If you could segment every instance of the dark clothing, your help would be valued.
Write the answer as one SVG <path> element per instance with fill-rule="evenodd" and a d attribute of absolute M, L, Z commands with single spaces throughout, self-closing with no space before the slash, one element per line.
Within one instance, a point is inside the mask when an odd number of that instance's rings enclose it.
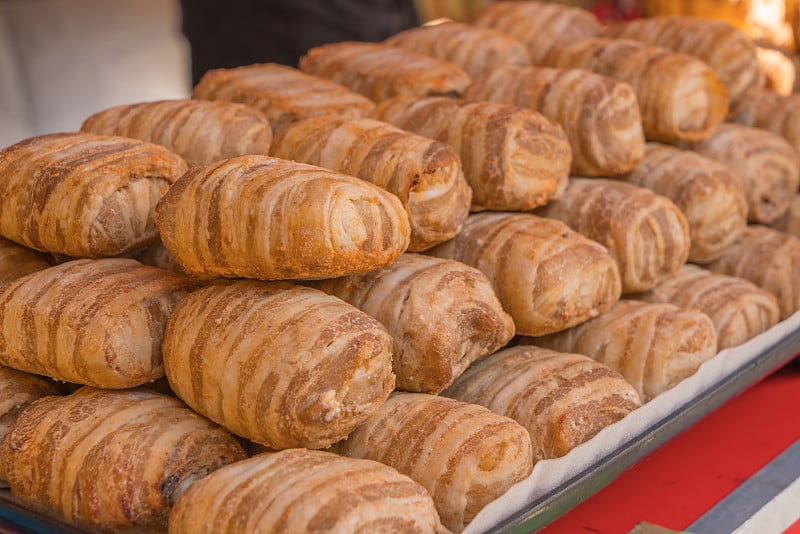
<path fill-rule="evenodd" d="M 395 33 L 414 26 L 418 23 L 412 0 L 227 0 L 181 0 L 183 11 L 183 31 L 191 44 L 192 74 L 195 85 L 206 70 L 213 68 L 227 68 L 255 63 L 272 62 L 296 66 L 299 59 L 309 48 L 327 43 L 347 40 L 366 41 L 380 41 Z"/>

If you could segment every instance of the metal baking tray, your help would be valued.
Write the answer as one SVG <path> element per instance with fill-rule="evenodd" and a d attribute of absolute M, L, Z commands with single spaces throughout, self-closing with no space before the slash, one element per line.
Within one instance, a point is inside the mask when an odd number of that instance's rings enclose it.
<path fill-rule="evenodd" d="M 800 328 L 797 328 L 771 346 L 763 349 L 746 365 L 733 372 L 665 417 L 650 425 L 645 431 L 622 444 L 591 467 L 582 471 L 550 492 L 545 494 L 486 531 L 493 534 L 506 533 L 520 534 L 533 532 L 544 527 L 575 506 L 607 485 L 623 471 L 733 397 L 781 367 L 800 353 Z M 49 534 L 56 532 L 85 534 L 89 531 L 79 529 L 24 507 L 6 490 L 0 490 L 0 534 Z"/>

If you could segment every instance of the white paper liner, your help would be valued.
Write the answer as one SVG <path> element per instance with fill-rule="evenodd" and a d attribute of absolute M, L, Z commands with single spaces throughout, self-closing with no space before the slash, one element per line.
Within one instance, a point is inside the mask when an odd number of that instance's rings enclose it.
<path fill-rule="evenodd" d="M 503 495 L 485 507 L 464 530 L 462 534 L 476 534 L 487 530 L 590 467 L 632 438 L 642 434 L 652 425 L 673 413 L 688 402 L 736 371 L 758 358 L 764 350 L 771 347 L 800 327 L 800 311 L 789 318 L 779 323 L 772 328 L 739 346 L 721 351 L 713 358 L 703 363 L 696 373 L 655 398 L 616 423 L 608 426 L 591 439 L 577 447 L 561 458 L 540 461 L 535 465 L 531 476 L 512 487 Z"/>

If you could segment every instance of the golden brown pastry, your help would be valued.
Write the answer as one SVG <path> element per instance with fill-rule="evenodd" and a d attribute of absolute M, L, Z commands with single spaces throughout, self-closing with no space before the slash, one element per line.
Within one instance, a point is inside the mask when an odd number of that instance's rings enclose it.
<path fill-rule="evenodd" d="M 773 222 L 770 226 L 781 231 L 792 235 L 796 237 L 800 237 L 800 195 L 795 195 L 791 202 L 788 210 L 781 218 Z"/>
<path fill-rule="evenodd" d="M 7 282 L 30 273 L 42 270 L 51 266 L 52 262 L 48 256 L 32 250 L 0 237 L 0 284 Z"/>
<path fill-rule="evenodd" d="M 667 198 L 640 187 L 612 180 L 590 179 L 572 179 L 562 199 L 541 209 L 542 215 L 563 221 L 576 231 L 605 246 L 618 265 L 624 293 L 646 291 L 676 272 L 686 262 L 690 247 L 689 227 L 685 217 L 677 206 Z"/>
<path fill-rule="evenodd" d="M 652 290 L 637 297 L 643 301 L 669 303 L 679 307 L 697 309 L 709 316 L 713 321 L 717 336 L 719 350 L 739 345 L 768 329 L 778 322 L 780 314 L 778 302 L 772 294 L 743 279 L 714 273 L 693 265 L 686 265 L 674 276 L 664 281 Z"/>
<path fill-rule="evenodd" d="M 245 458 L 244 452 L 234 437 L 188 409 L 178 400 L 143 388 L 114 392 L 85 387 L 66 397 L 47 397 L 34 402 L 22 412 L 2 443 L 0 455 L 13 495 L 28 507 L 61 515 L 68 523 L 105 532 L 136 531 L 159 531 L 166 528 L 170 507 L 192 483 L 222 466 Z"/>
<path fill-rule="evenodd" d="M 394 393 L 366 422 L 334 447 L 335 451 L 348 457 L 375 460 L 393 467 L 422 485 L 430 492 L 443 525 L 459 533 L 484 506 L 501 495 L 516 483 L 528 477 L 532 470 L 532 452 L 530 438 L 526 429 L 511 419 L 495 414 L 483 407 L 437 396 L 415 393 Z"/>
<path fill-rule="evenodd" d="M 339 42 L 311 48 L 300 60 L 299 67 L 304 72 L 330 79 L 378 102 L 394 96 L 411 96 L 418 97 L 438 95 L 451 96 L 460 96 L 470 83 L 470 78 L 463 70 L 448 62 L 404 49 L 382 44 L 362 42 Z"/>
<path fill-rule="evenodd" d="M 391 266 L 367 274 L 318 282 L 313 286 L 344 300 L 380 321 L 392 335 L 394 343 L 393 365 L 397 389 L 435 394 L 442 391 L 474 361 L 495 351 L 506 344 L 514 334 L 514 321 L 503 309 L 492 289 L 491 283 L 482 272 L 459 262 L 415 254 L 404 254 Z"/>
<path fill-rule="evenodd" d="M 19 370 L 52 377 L 58 380 L 111 389 L 134 387 L 156 379 L 164 374 L 161 345 L 168 317 L 179 300 L 195 287 L 195 283 L 177 274 L 145 266 L 132 259 L 105 259 L 101 260 L 75 260 L 31 274 L 0 286 L 0 364 Z"/>
<path fill-rule="evenodd" d="M 182 157 L 191 166 L 201 165 L 214 161 L 249 154 L 267 154 L 272 136 L 272 130 L 265 116 L 258 111 L 245 105 L 228 102 L 213 102 L 202 100 L 161 100 L 113 107 L 94 114 L 84 121 L 80 131 L 106 135 L 117 135 L 139 139 L 164 146 Z"/>
<path fill-rule="evenodd" d="M 440 24 L 422 26 L 404 31 L 387 39 L 384 43 L 389 45 L 403 48 L 450 62 L 462 69 L 470 76 L 476 76 L 487 73 L 495 68 L 506 65 L 527 66 L 531 63 L 525 44 L 498 31 L 453 21 Z"/>
<path fill-rule="evenodd" d="M 186 170 L 186 163 L 178 156 L 162 147 L 137 140 L 84 133 L 66 133 L 32 137 L 0 151 L 0 235 L 37 250 L 60 253 L 71 257 L 99 257 L 120 255 L 141 248 L 157 238 L 157 231 L 153 222 L 153 211 L 159 198 Z"/>
<path fill-rule="evenodd" d="M 501 67 L 486 75 L 476 78 L 463 95 L 466 101 L 493 101 L 533 109 L 563 127 L 572 149 L 572 174 L 587 176 L 612 176 L 627 172 L 634 168 L 643 157 L 645 143 L 640 112 L 635 94 L 629 85 L 607 77 L 581 70 L 537 68 Z"/>
<path fill-rule="evenodd" d="M 797 77 L 797 73 L 795 63 L 791 58 L 791 53 L 786 52 L 768 47 L 759 46 L 757 49 L 757 56 L 760 71 L 764 80 L 763 87 L 774 91 L 782 95 L 790 95 L 793 91 Z"/>
<path fill-rule="evenodd" d="M 697 310 L 679 308 L 670 304 L 658 304 L 627 300 L 620 300 L 608 311 L 594 319 L 564 332 L 535 339 L 526 339 L 522 341 L 564 352 L 574 352 L 587 355 L 617 371 L 637 389 L 643 401 L 647 402 L 697 371 L 700 365 L 717 353 L 717 341 L 713 321 L 705 314 Z"/>
<path fill-rule="evenodd" d="M 541 335 L 569 328 L 601 313 L 611 306 L 620 297 L 620 278 L 616 264 L 606 249 L 572 230 L 561 222 L 528 214 L 498 213 L 487 212 L 470 216 L 462 232 L 453 239 L 431 250 L 432 255 L 457 260 L 479 269 L 489 278 L 500 301 L 513 318 L 518 334 Z"/>
<path fill-rule="evenodd" d="M 800 309 L 800 239 L 776 230 L 761 226 L 747 226 L 742 237 L 737 243 L 726 249 L 721 258 L 706 267 L 712 271 L 749 280 L 758 286 L 771 292 L 777 297 L 781 312 L 781 321 Z"/>
<path fill-rule="evenodd" d="M 472 210 L 477 211 L 484 209 L 522 211 L 533 209 L 560 195 L 567 183 L 571 161 L 571 148 L 562 128 L 532 110 L 497 103 L 483 102 L 468 103 L 444 97 L 429 97 L 421 99 L 397 97 L 380 103 L 376 111 L 377 117 L 399 127 L 450 144 L 460 154 L 465 176 L 473 191 Z"/>
<path fill-rule="evenodd" d="M 784 138 L 794 149 L 796 153 L 800 156 L 800 94 L 785 96 L 779 94 L 772 90 L 762 88 L 750 91 L 739 107 L 734 111 L 733 120 L 737 123 L 767 130 Z"/>
<path fill-rule="evenodd" d="M 595 16 L 586 10 L 550 3 L 530 1 L 526 2 L 497 1 L 490 3 L 477 14 L 472 21 L 473 25 L 499 30 L 521 41 L 527 45 L 533 65 L 543 65 L 549 55 L 555 51 L 574 42 L 599 36 L 601 32 L 601 25 Z"/>
<path fill-rule="evenodd" d="M 163 243 L 183 271 L 199 277 L 242 277 L 262 279 L 306 279 L 327 278 L 367 272 L 390 264 L 409 246 L 410 229 L 407 216 L 400 199 L 365 181 L 321 168 L 265 156 L 243 156 L 191 169 L 170 189 L 157 206 L 156 219 Z"/>
<path fill-rule="evenodd" d="M 369 116 L 375 104 L 367 98 L 349 90 L 343 86 L 320 77 L 309 75 L 291 67 L 275 64 L 256 64 L 229 69 L 214 69 L 206 72 L 193 90 L 192 97 L 196 99 L 243 103 L 260 110 L 269 120 L 273 131 L 288 123 L 305 118 L 332 113 L 350 117 Z"/>
<path fill-rule="evenodd" d="M 264 453 L 218 470 L 194 484 L 178 500 L 170 515 L 169 534 L 239 534 L 243 532 L 343 532 L 400 532 L 412 534 L 430 534 L 443 531 L 437 513 L 430 496 L 422 486 L 391 468 L 374 461 L 345 458 L 328 452 L 302 449 L 293 449 L 272 453 Z"/>
<path fill-rule="evenodd" d="M 516 346 L 501 351 L 473 364 L 443 395 L 451 398 L 484 406 L 496 413 L 512 418 L 527 428 L 532 442 L 534 463 L 543 459 L 560 457 L 592 437 L 605 427 L 621 419 L 641 405 L 639 394 L 620 374 L 584 355 L 563 353 L 533 346 Z"/>
<path fill-rule="evenodd" d="M 291 284 L 248 281 L 234 281 L 209 286 L 193 292 L 176 309 L 166 331 L 163 348 L 166 373 L 173 391 L 192 408 L 241 436 L 276 449 L 298 447 L 323 448 L 344 438 L 382 403 L 393 389 L 391 337 L 379 322 L 341 300 L 314 289 Z"/>
<path fill-rule="evenodd" d="M 364 118 L 352 119 L 335 115 L 328 115 L 301 120 L 283 127 L 276 134 L 269 153 L 275 157 L 319 166 L 363 179 L 397 196 L 403 204 L 411 227 L 410 251 L 422 251 L 451 238 L 459 231 L 469 212 L 471 190 L 464 177 L 458 154 L 453 148 L 443 143 L 405 131 L 383 122 Z"/>
<path fill-rule="evenodd" d="M 728 100 L 727 91 L 710 67 L 694 57 L 661 48 L 652 47 L 630 39 L 617 39 L 597 38 L 578 42 L 558 51 L 548 60 L 547 65 L 552 67 L 585 69 L 629 83 L 635 91 L 641 112 L 643 130 L 648 140 L 669 142 L 704 139 L 723 121 L 728 112 Z"/>
<path fill-rule="evenodd" d="M 62 395 L 62 393 L 55 383 L 43 377 L 22 372 L 0 365 L 0 443 L 2 441 L 21 412 L 32 402 L 42 397 Z M 5 480 L 4 468 L 0 460 L 0 479 Z"/>
<path fill-rule="evenodd" d="M 687 221 L 691 238 L 691 245 L 688 260 L 698 263 L 708 263 L 721 255 L 722 251 L 738 239 L 746 224 L 748 204 L 738 176 L 732 169 L 718 162 L 691 151 L 687 151 L 660 144 L 649 143 L 645 158 L 634 171 L 624 177 L 627 182 L 649 189 L 672 200 L 683 213 Z"/>
<path fill-rule="evenodd" d="M 797 154 L 785 140 L 770 132 L 750 127 L 726 123 L 718 127 L 707 140 L 692 145 L 694 149 L 702 155 L 724 163 L 737 173 L 748 201 L 748 221 L 767 224 L 781 217 L 788 209 L 790 203 L 800 184 L 800 171 Z"/>
<path fill-rule="evenodd" d="M 679 16 L 663 16 L 638 19 L 622 24 L 612 25 L 606 29 L 605 34 L 611 37 L 636 40 L 652 46 L 666 48 L 680 53 L 692 55 L 703 61 L 713 69 L 718 79 L 727 89 L 731 107 L 735 107 L 748 91 L 760 83 L 759 61 L 757 57 L 756 46 L 747 36 L 735 27 L 723 21 Z"/>

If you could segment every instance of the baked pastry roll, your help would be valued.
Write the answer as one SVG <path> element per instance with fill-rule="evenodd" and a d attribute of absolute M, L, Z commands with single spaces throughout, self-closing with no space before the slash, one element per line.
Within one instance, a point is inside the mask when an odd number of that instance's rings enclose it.
<path fill-rule="evenodd" d="M 757 47 L 749 37 L 735 27 L 724 21 L 682 16 L 662 16 L 638 19 L 621 24 L 613 24 L 606 28 L 605 34 L 610 37 L 636 40 L 652 46 L 666 48 L 680 53 L 692 55 L 703 61 L 713 69 L 718 79 L 727 89 L 731 107 L 734 108 L 750 89 L 756 87 L 760 82 L 759 62 L 757 56 Z"/>
<path fill-rule="evenodd" d="M 302 449 L 293 449 L 272 453 L 264 453 L 218 470 L 191 486 L 176 503 L 169 517 L 169 534 L 238 534 L 243 531 L 254 532 L 390 532 L 429 533 L 444 531 L 430 496 L 422 486 L 391 468 L 377 462 L 346 458 L 327 452 Z"/>
<path fill-rule="evenodd" d="M 479 27 L 492 28 L 503 32 L 521 41 L 527 46 L 533 65 L 543 65 L 551 53 L 574 42 L 599 36 L 601 32 L 601 25 L 595 16 L 587 10 L 555 4 L 556 3 L 496 1 L 489 4 L 473 18 L 472 23 Z"/>
<path fill-rule="evenodd" d="M 378 102 L 394 96 L 408 96 L 419 97 L 437 95 L 460 96 L 470 83 L 470 78 L 463 70 L 448 62 L 404 49 L 376 43 L 358 42 L 339 42 L 311 48 L 299 61 L 299 68 L 305 72 L 330 79 Z"/>
<path fill-rule="evenodd" d="M 693 265 L 686 265 L 674 276 L 664 281 L 652 290 L 636 297 L 647 302 L 669 303 L 679 307 L 697 309 L 709 316 L 713 321 L 717 336 L 719 350 L 739 345 L 770 328 L 779 321 L 780 312 L 776 298 L 769 292 L 744 279 L 714 273 Z"/>
<path fill-rule="evenodd" d="M 788 210 L 781 218 L 773 222 L 770 226 L 781 231 L 792 235 L 796 237 L 800 237 L 800 195 L 795 195 L 791 202 Z"/>
<path fill-rule="evenodd" d="M 636 169 L 624 177 L 627 182 L 649 189 L 672 200 L 684 214 L 688 223 L 691 240 L 688 260 L 698 263 L 708 263 L 721 255 L 722 251 L 738 239 L 746 224 L 748 204 L 739 178 L 733 170 L 725 165 L 691 151 L 686 151 L 660 144 L 652 143 L 647 145 L 646 156 Z"/>
<path fill-rule="evenodd" d="M 172 390 L 193 409 L 241 436 L 275 449 L 298 447 L 323 448 L 345 437 L 382 404 L 394 387 L 391 337 L 379 322 L 341 300 L 314 289 L 286 283 L 270 283 L 251 281 L 235 281 L 208 286 L 193 292 L 177 308 L 168 325 L 163 346 L 166 373 Z"/>
<path fill-rule="evenodd" d="M 772 90 L 761 88 L 752 90 L 735 110 L 732 115 L 733 121 L 743 125 L 764 129 L 784 138 L 800 156 L 800 94 L 795 94 L 784 96 Z"/>
<path fill-rule="evenodd" d="M 195 287 L 195 282 L 176 274 L 146 266 L 132 259 L 105 259 L 101 260 L 75 260 L 31 274 L 0 286 L 0 364 L 19 370 L 52 377 L 58 380 L 110 389 L 129 388 L 155 380 L 164 374 L 161 346 L 168 317 L 179 300 Z"/>
<path fill-rule="evenodd" d="M 756 52 L 760 71 L 764 81 L 764 87 L 774 91 L 782 95 L 791 95 L 795 86 L 797 75 L 796 64 L 791 58 L 791 52 L 786 52 L 768 47 L 758 46 Z"/>
<path fill-rule="evenodd" d="M 689 225 L 679 208 L 667 198 L 632 184 L 612 180 L 572 178 L 563 198 L 540 209 L 542 215 L 563 221 L 576 231 L 605 246 L 618 265 L 624 293 L 646 291 L 673 274 L 686 262 L 690 248 Z"/>
<path fill-rule="evenodd" d="M 52 261 L 46 255 L 32 250 L 0 237 L 0 284 L 7 282 L 30 273 L 46 269 L 52 265 Z"/>
<path fill-rule="evenodd" d="M 529 431 L 533 448 L 534 463 L 544 459 L 561 457 L 596 434 L 605 427 L 616 422 L 641 405 L 639 394 L 619 373 L 584 355 L 563 353 L 532 346 L 516 346 L 501 351 L 473 364 L 443 395 L 459 400 L 484 406 L 494 412 L 514 419 Z"/>
<path fill-rule="evenodd" d="M 706 267 L 712 271 L 749 280 L 758 286 L 771 292 L 777 297 L 781 312 L 781 321 L 800 309 L 800 239 L 773 229 L 761 226 L 748 226 L 739 241 L 727 249 L 719 259 Z"/>
<path fill-rule="evenodd" d="M 480 28 L 464 23 L 450 21 L 441 24 L 422 26 L 404 31 L 393 36 L 383 42 L 388 45 L 396 46 L 450 62 L 462 69 L 469 75 L 474 77 L 489 72 L 495 68 L 505 65 L 529 66 L 530 59 L 526 46 L 521 42 L 498 31 L 487 28 Z"/>
<path fill-rule="evenodd" d="M 473 190 L 472 211 L 485 209 L 519 211 L 529 210 L 546 203 L 560 194 L 567 183 L 571 161 L 570 146 L 562 128 L 534 111 L 498 103 L 482 102 L 467 103 L 444 97 L 431 97 L 420 99 L 398 97 L 381 102 L 376 111 L 377 117 L 399 127 L 450 144 L 460 155 L 465 177 Z"/>
<path fill-rule="evenodd" d="M 55 383 L 43 377 L 22 372 L 6 367 L 0 366 L 0 443 L 2 441 L 21 412 L 32 402 L 42 397 L 62 395 L 62 393 Z M 0 479 L 5 480 L 6 476 L 0 460 Z"/>
<path fill-rule="evenodd" d="M 121 255 L 143 247 L 158 237 L 152 213 L 159 198 L 186 170 L 186 164 L 180 157 L 157 145 L 131 139 L 82 133 L 67 133 L 46 135 L 27 139 L 0 151 L 0 235 L 36 250 L 58 253 L 74 257 L 100 257 Z"/>
<path fill-rule="evenodd" d="M 106 135 L 116 135 L 134 138 L 164 146 L 179 155 L 191 166 L 201 165 L 214 161 L 249 154 L 267 154 L 272 137 L 272 130 L 265 116 L 258 111 L 245 105 L 228 102 L 212 102 L 201 100 L 162 100 L 114 107 L 95 113 L 84 121 L 80 131 Z"/>
<path fill-rule="evenodd" d="M 333 113 L 355 118 L 370 115 L 375 104 L 367 98 L 349 90 L 343 86 L 320 77 L 309 75 L 287 66 L 267 63 L 250 65 L 229 69 L 215 69 L 207 71 L 193 89 L 192 98 L 198 99 L 242 103 L 260 110 L 268 119 L 274 132 L 283 125 L 301 119 Z"/>
<path fill-rule="evenodd" d="M 643 157 L 645 143 L 640 112 L 635 94 L 629 85 L 604 76 L 577 69 L 572 70 L 537 68 L 501 67 L 486 75 L 476 78 L 463 95 L 466 101 L 493 101 L 533 109 L 563 127 L 572 151 L 571 174 L 587 176 L 612 176 L 627 172 L 634 168 Z"/>
<path fill-rule="evenodd" d="M 561 222 L 528 214 L 498 213 L 488 212 L 470 216 L 460 234 L 453 239 L 431 250 L 432 255 L 457 260 L 479 269 L 489 278 L 500 301 L 513 318 L 518 334 L 541 335 L 569 328 L 601 313 L 613 304 L 620 297 L 620 279 L 616 264 L 606 249 L 572 230 Z"/>
<path fill-rule="evenodd" d="M 669 142 L 704 139 L 723 121 L 728 112 L 728 100 L 727 91 L 710 67 L 695 57 L 676 53 L 666 49 L 648 46 L 640 42 L 627 39 L 596 38 L 575 43 L 557 52 L 546 63 L 552 67 L 585 69 L 629 83 L 635 91 L 641 112 L 643 129 L 647 140 Z"/>
<path fill-rule="evenodd" d="M 781 217 L 788 209 L 790 203 L 800 184 L 800 171 L 797 154 L 785 140 L 773 133 L 755 128 L 726 123 L 718 127 L 708 139 L 693 145 L 694 149 L 702 155 L 724 163 L 737 173 L 748 201 L 748 221 L 767 224 Z"/>
<path fill-rule="evenodd" d="M 697 310 L 679 308 L 670 304 L 658 304 L 627 300 L 621 300 L 599 317 L 564 332 L 534 339 L 526 339 L 522 341 L 563 352 L 574 352 L 587 355 L 617 371 L 637 389 L 643 401 L 647 402 L 697 371 L 700 365 L 717 353 L 717 340 L 713 322 L 707 315 Z"/>
<path fill-rule="evenodd" d="M 336 277 L 370 271 L 392 263 L 409 246 L 410 226 L 401 201 L 395 196 L 363 180 L 316 167 L 265 156 L 243 156 L 191 169 L 170 189 L 157 206 L 156 219 L 163 243 L 183 271 L 198 277 L 242 277 L 262 279 L 307 279 Z"/>
<path fill-rule="evenodd" d="M 391 266 L 367 274 L 317 282 L 313 286 L 346 301 L 382 322 L 392 336 L 394 344 L 393 365 L 397 389 L 435 394 L 442 391 L 474 361 L 495 351 L 506 344 L 514 336 L 514 324 L 497 299 L 490 282 L 482 272 L 459 262 L 415 254 L 404 254 Z"/>
<path fill-rule="evenodd" d="M 471 190 L 464 177 L 458 154 L 453 148 L 443 143 L 405 131 L 380 121 L 363 118 L 351 119 L 334 115 L 304 119 L 288 125 L 276 133 L 270 152 L 275 157 L 319 166 L 366 180 L 397 196 L 403 204 L 411 227 L 410 251 L 422 251 L 453 237 L 460 229 L 469 212 Z"/>
<path fill-rule="evenodd" d="M 192 483 L 222 466 L 245 458 L 244 452 L 234 437 L 188 409 L 178 400 L 143 388 L 114 392 L 86 387 L 66 397 L 47 397 L 34 402 L 22 412 L 2 443 L 0 462 L 5 469 L 12 494 L 27 507 L 60 515 L 69 523 L 105 532 L 136 531 L 160 531 L 166 528 L 170 507 Z"/>
<path fill-rule="evenodd" d="M 455 532 L 460 532 L 484 506 L 501 495 L 516 483 L 528 477 L 532 470 L 532 452 L 530 438 L 526 429 L 511 419 L 496 414 L 483 407 L 437 396 L 415 393 L 394 393 L 369 419 L 345 440 L 335 445 L 334 451 L 349 457 L 375 460 L 393 467 L 422 485 L 430 492 L 443 524 Z"/>

